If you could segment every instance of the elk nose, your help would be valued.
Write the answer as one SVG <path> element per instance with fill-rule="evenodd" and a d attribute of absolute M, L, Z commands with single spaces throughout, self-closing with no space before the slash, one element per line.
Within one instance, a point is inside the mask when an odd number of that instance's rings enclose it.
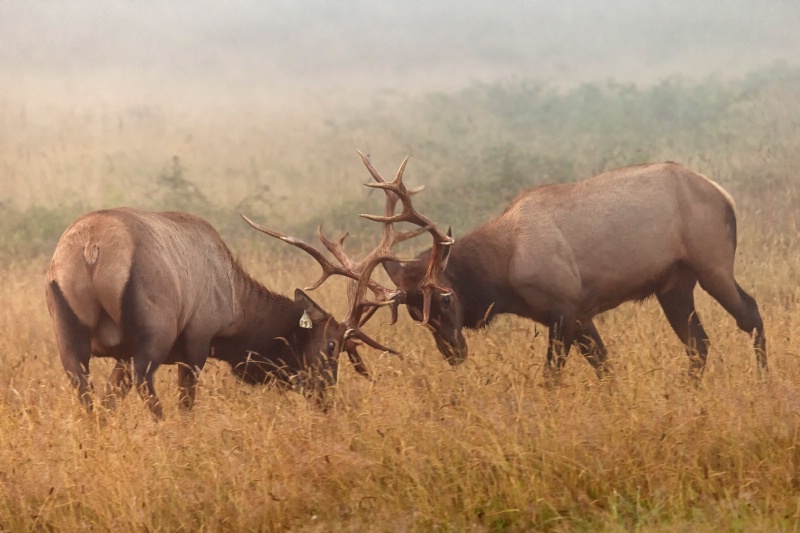
<path fill-rule="evenodd" d="M 466 346 L 462 349 L 453 349 L 450 355 L 446 358 L 447 362 L 452 366 L 456 366 L 462 363 L 466 360 L 467 356 L 467 351 Z"/>
<path fill-rule="evenodd" d="M 464 338 L 459 331 L 453 343 L 436 337 L 437 346 L 447 362 L 452 366 L 458 365 L 464 362 L 468 354 L 468 348 Z"/>

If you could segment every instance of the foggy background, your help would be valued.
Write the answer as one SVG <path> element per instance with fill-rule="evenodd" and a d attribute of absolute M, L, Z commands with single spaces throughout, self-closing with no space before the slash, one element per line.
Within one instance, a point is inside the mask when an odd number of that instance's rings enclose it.
<path fill-rule="evenodd" d="M 347 0 L 341 1 L 6 1 L 0 5 L 0 214 L 28 230 L 15 211 L 40 206 L 53 216 L 38 230 L 45 242 L 78 213 L 103 206 L 130 205 L 153 209 L 184 209 L 241 227 L 234 210 L 245 209 L 283 226 L 306 221 L 311 229 L 322 219 L 350 221 L 365 175 L 354 150 L 369 152 L 381 171 L 389 173 L 410 153 L 409 183 L 429 185 L 426 201 L 444 200 L 451 187 L 472 183 L 491 188 L 498 206 L 525 185 L 578 179 L 617 165 L 673 159 L 723 178 L 717 171 L 736 165 L 729 154 L 746 154 L 755 161 L 760 149 L 789 154 L 796 137 L 800 97 L 791 78 L 800 50 L 800 5 L 794 0 L 750 1 L 516 1 L 512 2 Z M 431 212 L 458 221 L 444 201 Z M 767 77 L 777 85 L 759 82 L 759 69 L 783 71 Z M 492 180 L 503 179 L 504 196 L 497 194 Z"/>
<path fill-rule="evenodd" d="M 676 74 L 696 77 L 736 75 L 776 61 L 796 62 L 800 48 L 800 8 L 795 0 L 747 1 L 641 1 L 637 0 L 480 2 L 447 0 L 371 1 L 199 1 L 185 2 L 79 1 L 0 2 L 0 68 L 5 96 L 32 102 L 66 101 L 71 105 L 94 101 L 211 101 L 223 106 L 247 97 L 278 106 L 337 96 L 355 97 L 378 90 L 409 92 L 456 89 L 472 82 L 505 79 L 534 79 L 559 86 L 608 79 L 646 83 Z"/>

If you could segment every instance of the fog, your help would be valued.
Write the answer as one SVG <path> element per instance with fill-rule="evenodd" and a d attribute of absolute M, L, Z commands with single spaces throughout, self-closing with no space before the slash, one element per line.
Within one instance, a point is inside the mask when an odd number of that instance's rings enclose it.
<path fill-rule="evenodd" d="M 73 105 L 98 99 L 216 101 L 263 98 L 279 105 L 335 95 L 355 96 L 376 91 L 420 92 L 457 89 L 475 81 L 533 79 L 558 86 L 609 79 L 647 83 L 673 75 L 695 77 L 734 76 L 777 61 L 796 62 L 800 48 L 800 9 L 794 1 L 643 2 L 638 0 L 528 2 L 420 1 L 236 1 L 215 2 L 205 0 L 188 2 L 79 1 L 5 2 L 0 6 L 0 72 L 7 97 L 19 97 L 30 103 L 63 100 Z"/>
<path fill-rule="evenodd" d="M 328 204 L 353 179 L 345 174 L 359 167 L 352 151 L 358 147 L 392 163 L 413 152 L 416 168 L 434 186 L 434 175 L 470 175 L 455 163 L 465 158 L 443 150 L 439 143 L 452 141 L 459 150 L 489 150 L 502 139 L 476 135 L 456 141 L 460 118 L 438 120 L 417 103 L 431 100 L 430 92 L 444 92 L 444 102 L 478 83 L 546 86 L 549 90 L 566 92 L 583 83 L 629 82 L 645 88 L 669 78 L 690 83 L 734 79 L 777 62 L 797 66 L 800 47 L 800 10 L 795 0 L 775 0 L 756 4 L 745 0 L 644 2 L 639 0 L 482 2 L 447 0 L 242 1 L 4 1 L 0 5 L 0 206 L 55 205 L 73 200 L 89 206 L 145 204 L 156 177 L 171 173 L 174 157 L 187 167 L 187 177 L 219 205 L 236 205 L 255 190 L 268 187 L 274 197 L 288 196 L 295 187 L 318 187 L 317 204 Z M 525 146 L 524 152 L 540 150 L 552 157 L 553 148 Z M 658 157 L 688 158 L 686 153 L 659 153 Z M 591 169 L 596 156 L 583 154 Z M 319 181 L 322 164 L 327 179 Z"/>

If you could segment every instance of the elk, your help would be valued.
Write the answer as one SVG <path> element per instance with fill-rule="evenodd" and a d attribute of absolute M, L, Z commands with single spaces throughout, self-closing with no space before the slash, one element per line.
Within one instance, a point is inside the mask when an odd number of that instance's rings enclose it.
<path fill-rule="evenodd" d="M 326 387 L 336 384 L 339 352 L 344 349 L 360 375 L 370 376 L 356 348 L 359 340 L 380 350 L 391 351 L 361 332 L 363 303 L 355 302 L 348 321 L 340 323 L 298 288 L 293 300 L 270 290 L 249 276 L 211 225 L 199 217 L 180 212 L 157 213 L 128 208 L 94 211 L 81 217 L 65 230 L 56 247 L 46 277 L 46 295 L 61 361 L 84 406 L 91 412 L 90 356 L 113 358 L 117 360 L 107 383 L 104 403 L 110 407 L 135 385 L 155 417 L 162 418 L 162 408 L 153 385 L 154 372 L 163 364 L 178 364 L 179 406 L 189 410 L 194 403 L 198 374 L 209 356 L 229 363 L 235 376 L 248 383 L 276 382 L 300 388 L 319 399 Z M 329 267 L 314 288 L 333 272 L 358 281 L 362 274 L 354 269 Z M 361 294 L 368 288 L 378 288 L 374 282 L 354 291 Z M 243 216 L 248 223 L 265 232 L 274 234 Z"/>
<path fill-rule="evenodd" d="M 607 351 L 592 318 L 627 301 L 642 300 L 654 295 L 690 358 L 690 375 L 699 376 L 704 370 L 710 342 L 695 308 L 693 290 L 698 283 L 734 317 L 739 328 L 752 336 L 759 370 L 767 369 L 766 342 L 757 303 L 735 280 L 736 221 L 733 198 L 717 183 L 674 162 L 620 168 L 576 183 L 543 185 L 521 192 L 502 213 L 451 244 L 439 236 L 433 246 L 408 264 L 387 260 L 383 266 L 403 296 L 410 317 L 429 326 L 440 352 L 452 366 L 464 361 L 469 351 L 461 329 L 482 329 L 500 314 L 515 314 L 548 326 L 549 338 L 546 362 L 547 378 L 556 378 L 572 345 L 576 345 L 601 378 L 608 372 Z M 400 175 L 388 184 L 373 167 L 368 167 L 376 183 L 367 184 L 399 196 L 406 211 L 412 207 Z M 383 216 L 367 216 L 373 220 L 389 223 L 403 218 L 388 212 Z"/>

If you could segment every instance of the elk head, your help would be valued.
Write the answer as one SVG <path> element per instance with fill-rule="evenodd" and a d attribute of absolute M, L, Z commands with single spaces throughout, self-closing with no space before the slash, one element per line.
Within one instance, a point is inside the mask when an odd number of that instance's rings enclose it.
<path fill-rule="evenodd" d="M 391 251 L 391 247 L 394 243 L 418 235 L 422 231 L 411 231 L 395 233 L 389 224 L 376 248 L 363 259 L 357 262 L 348 257 L 343 247 L 347 232 L 336 242 L 329 240 L 322 232 L 321 225 L 318 229 L 318 237 L 327 250 L 335 257 L 339 264 L 334 264 L 320 251 L 313 246 L 301 240 L 261 226 L 240 213 L 240 215 L 251 227 L 298 248 L 309 254 L 320 264 L 322 271 L 320 278 L 305 290 L 314 290 L 332 275 L 341 275 L 351 280 L 348 286 L 348 300 L 349 312 L 342 322 L 332 323 L 329 314 L 326 328 L 333 332 L 341 332 L 337 340 L 332 340 L 327 343 L 320 341 L 326 353 L 320 356 L 329 360 L 328 373 L 335 372 L 336 358 L 341 350 L 347 353 L 357 372 L 366 377 L 370 377 L 366 366 L 357 349 L 361 343 L 376 349 L 394 354 L 398 352 L 377 342 L 365 333 L 361 329 L 380 306 L 390 306 L 392 313 L 392 324 L 396 322 L 397 307 L 403 300 L 403 292 L 385 287 L 370 279 L 376 266 L 385 261 L 401 261 Z M 374 296 L 373 301 L 367 298 L 368 289 Z"/>
<path fill-rule="evenodd" d="M 358 152 L 375 182 L 365 185 L 384 190 L 386 201 L 384 215 L 360 215 L 365 218 L 384 223 L 383 236 L 394 234 L 394 222 L 406 222 L 416 225 L 421 229 L 409 233 L 417 234 L 428 231 L 433 239 L 433 247 L 410 262 L 387 258 L 381 263 L 397 288 L 398 294 L 395 298 L 395 303 L 404 303 L 412 319 L 428 327 L 432 332 L 438 348 L 447 361 L 452 365 L 462 363 L 467 355 L 467 345 L 462 333 L 463 307 L 445 271 L 453 239 L 451 229 L 445 234 L 429 219 L 414 208 L 410 197 L 423 189 L 407 190 L 402 180 L 408 157 L 404 159 L 393 181 L 387 182 L 376 170 L 366 155 Z M 402 203 L 402 210 L 395 215 L 397 201 Z"/>
<path fill-rule="evenodd" d="M 307 344 L 309 348 L 305 355 L 307 359 L 298 366 L 304 370 L 287 379 L 293 386 L 302 391 L 308 396 L 313 396 L 319 403 L 323 403 L 325 390 L 337 384 L 339 355 L 343 346 L 346 327 L 316 303 L 298 287 L 294 295 L 295 302 L 303 311 L 299 323 L 300 330 L 310 337 Z M 357 371 L 369 379 L 369 374 L 361 361 L 353 361 Z"/>

